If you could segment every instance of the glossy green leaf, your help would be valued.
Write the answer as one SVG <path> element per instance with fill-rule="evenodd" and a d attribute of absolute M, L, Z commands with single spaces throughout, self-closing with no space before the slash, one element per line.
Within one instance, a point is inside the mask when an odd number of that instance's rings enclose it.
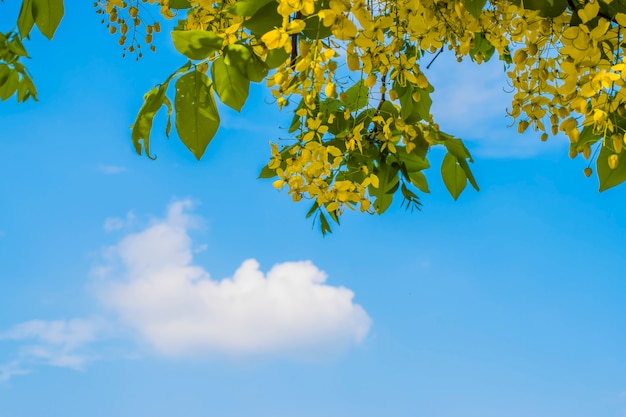
<path fill-rule="evenodd" d="M 211 72 L 215 89 L 220 99 L 223 103 L 240 112 L 248 96 L 249 86 L 250 82 L 236 67 L 228 66 L 223 58 L 219 58 L 212 64 Z"/>
<path fill-rule="evenodd" d="M 423 192 L 426 193 L 430 193 L 426 177 L 423 172 L 419 171 L 414 171 L 416 172 L 410 172 L 409 175 L 411 183 L 418 189 Z"/>
<path fill-rule="evenodd" d="M 211 32 L 199 30 L 190 30 L 182 31 L 176 30 L 171 32 L 171 34 L 175 48 L 181 53 L 190 59 L 195 60 L 201 60 L 206 58 L 212 54 L 217 52 L 222 49 L 223 39 Z"/>
<path fill-rule="evenodd" d="M 142 143 L 146 153 L 149 158 L 153 158 L 150 153 L 150 135 L 152 128 L 154 117 L 164 103 L 165 95 L 168 84 L 164 84 L 154 88 L 144 95 L 144 103 L 139 112 L 136 118 L 135 123 L 131 126 L 132 130 L 131 136 L 136 153 L 141 155 L 142 149 Z"/>
<path fill-rule="evenodd" d="M 18 17 L 17 25 L 21 36 L 23 38 L 27 37 L 31 31 L 33 27 L 35 22 L 33 17 L 33 13 L 32 9 L 33 5 L 33 0 L 23 0 L 20 11 Z"/>
<path fill-rule="evenodd" d="M 282 16 L 277 11 L 277 2 L 271 2 L 262 7 L 249 19 L 244 22 L 243 25 L 259 38 L 264 34 L 273 29 L 282 26 Z"/>
<path fill-rule="evenodd" d="M 626 161 L 624 160 L 626 157 L 626 152 L 623 151 L 619 156 L 619 163 L 615 169 L 611 169 L 608 163 L 608 158 L 615 153 L 606 146 L 600 145 L 601 149 L 596 162 L 596 168 L 599 181 L 599 191 L 603 191 L 616 186 L 626 181 Z"/>
<path fill-rule="evenodd" d="M 282 48 L 274 49 L 269 51 L 265 62 L 270 69 L 276 68 L 283 64 L 290 59 L 290 55 Z"/>
<path fill-rule="evenodd" d="M 465 7 L 469 13 L 477 19 L 478 19 L 485 5 L 487 0 L 464 0 Z"/>
<path fill-rule="evenodd" d="M 206 148 L 218 130 L 220 122 L 219 114 L 213 96 L 210 79 L 204 74 L 198 71 L 191 71 L 179 78 L 176 83 L 176 93 L 174 102 L 176 113 L 176 129 L 181 140 L 194 155 L 199 160 L 205 152 Z"/>
<path fill-rule="evenodd" d="M 396 146 L 396 156 L 401 163 L 403 163 L 408 173 L 419 171 L 429 168 L 430 166 L 429 162 L 424 158 L 413 152 L 407 153 L 405 146 Z"/>
<path fill-rule="evenodd" d="M 253 53 L 246 45 L 236 43 L 227 45 L 224 49 L 224 62 L 228 65 L 237 68 L 244 76 L 246 73 L 246 68 L 249 61 L 253 54 Z"/>
<path fill-rule="evenodd" d="M 251 81 L 256 82 L 262 81 L 268 75 L 268 68 L 267 64 L 258 58 L 256 54 L 248 46 L 240 44 L 230 44 L 224 48 L 224 62 L 228 65 L 235 68 L 243 75 Z"/>
<path fill-rule="evenodd" d="M 470 154 L 468 150 L 461 139 L 455 138 L 440 131 L 440 136 L 447 136 L 447 139 L 443 141 L 444 146 L 446 147 L 447 151 L 459 159 L 468 159 L 471 161 L 473 161 Z"/>
<path fill-rule="evenodd" d="M 466 159 L 457 159 L 459 165 L 463 170 L 466 175 L 467 178 L 472 186 L 476 191 L 480 190 L 478 185 L 473 174 L 469 165 L 469 164 Z"/>
<path fill-rule="evenodd" d="M 368 102 L 368 93 L 369 91 L 365 84 L 363 80 L 359 80 L 358 82 L 351 87 L 346 91 L 347 99 L 345 103 L 345 107 L 353 111 L 360 109 L 366 106 Z"/>
<path fill-rule="evenodd" d="M 250 59 L 246 68 L 246 74 L 249 80 L 253 82 L 260 82 L 264 80 L 267 76 L 269 71 L 268 65 L 257 57 L 256 55 L 253 55 L 251 59 Z"/>
<path fill-rule="evenodd" d="M 53 36 L 64 15 L 64 4 L 63 0 L 32 0 L 32 17 L 41 33 L 49 39 L 52 39 Z"/>
<path fill-rule="evenodd" d="M 239 16 L 252 16 L 261 8 L 269 3 L 275 3 L 275 0 L 240 0 L 235 2 L 233 6 L 226 10 L 229 13 Z"/>
<path fill-rule="evenodd" d="M 450 153 L 446 153 L 443 159 L 441 170 L 443 180 L 446 187 L 454 199 L 456 200 L 466 186 L 467 182 L 467 178 L 465 173 L 461 166 L 457 163 L 457 158 Z"/>
<path fill-rule="evenodd" d="M 150 152 L 150 136 L 153 124 L 153 120 L 156 114 L 164 104 L 168 107 L 168 118 L 166 130 L 166 135 L 168 135 L 171 128 L 171 103 L 166 96 L 166 92 L 172 79 L 177 75 L 188 70 L 192 66 L 189 62 L 183 66 L 169 76 L 165 82 L 159 86 L 155 87 L 144 95 L 144 103 L 139 111 L 134 124 L 131 127 L 132 131 L 131 136 L 134 147 L 137 154 L 141 155 L 142 151 L 142 143 L 147 156 L 152 159 Z"/>

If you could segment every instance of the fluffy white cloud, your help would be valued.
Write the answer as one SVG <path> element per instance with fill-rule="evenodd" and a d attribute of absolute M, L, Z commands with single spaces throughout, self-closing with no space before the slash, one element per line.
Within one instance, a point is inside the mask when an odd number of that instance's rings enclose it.
<path fill-rule="evenodd" d="M 20 344 L 15 359 L 8 363 L 0 364 L 0 381 L 5 381 L 14 375 L 27 374 L 32 366 L 39 364 L 61 367 L 68 367 L 76 369 L 82 368 L 85 363 L 94 358 L 85 353 L 85 347 L 94 341 L 102 326 L 98 320 L 75 319 L 66 321 L 61 320 L 53 321 L 32 320 L 18 324 L 8 331 L 0 333 L 0 341 L 14 341 Z"/>
<path fill-rule="evenodd" d="M 107 251 L 107 263 L 98 269 L 102 279 L 99 294 L 104 304 L 119 316 L 122 322 L 130 326 L 160 353 L 173 356 L 221 353 L 232 355 L 276 354 L 314 356 L 324 353 L 340 351 L 363 340 L 370 327 L 370 320 L 363 308 L 353 302 L 353 292 L 346 288 L 327 285 L 325 274 L 309 261 L 276 264 L 266 275 L 260 270 L 258 262 L 252 259 L 244 261 L 231 278 L 214 281 L 205 269 L 193 263 L 192 243 L 188 232 L 198 221 L 185 211 L 192 205 L 188 200 L 171 204 L 166 218 L 156 222 L 142 232 L 126 236 L 120 243 Z"/>

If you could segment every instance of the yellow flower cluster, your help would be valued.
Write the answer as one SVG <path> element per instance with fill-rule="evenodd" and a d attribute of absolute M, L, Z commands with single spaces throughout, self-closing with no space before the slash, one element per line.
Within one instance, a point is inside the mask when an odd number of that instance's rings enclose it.
<path fill-rule="evenodd" d="M 451 159 L 445 159 L 442 168 L 445 183 L 455 199 L 463 188 L 445 176 L 463 175 L 477 189 L 467 163 L 471 159 L 466 149 L 440 130 L 430 113 L 432 87 L 422 69 L 445 50 L 453 52 L 459 61 L 467 57 L 479 64 L 495 54 L 506 63 L 513 92 L 509 115 L 517 120 L 519 133 L 531 128 L 540 133 L 542 141 L 562 131 L 571 141 L 571 156 L 581 153 L 590 160 L 593 146 L 599 140 L 612 151 L 607 160 L 610 168 L 618 167 L 626 131 L 626 92 L 622 92 L 626 71 L 626 55 L 622 50 L 626 25 L 626 8 L 616 0 L 580 0 L 547 2 L 533 9 L 516 0 L 256 0 L 176 0 L 189 2 L 181 29 L 211 31 L 223 39 L 224 45 L 244 44 L 271 68 L 266 82 L 279 107 L 295 106 L 293 123 L 290 128 L 295 144 L 284 146 L 272 145 L 272 158 L 267 167 L 269 173 L 278 177 L 273 186 L 287 189 L 295 202 L 305 198 L 335 218 L 346 208 L 380 213 L 388 207 L 391 196 L 400 188 L 405 201 L 419 201 L 409 186 L 429 192 L 420 170 L 428 167 L 427 152 L 431 146 L 444 145 Z M 114 22 L 119 9 L 137 7 L 119 0 L 100 0 Z M 160 4 L 163 16 L 171 16 L 169 0 L 154 1 Z"/>

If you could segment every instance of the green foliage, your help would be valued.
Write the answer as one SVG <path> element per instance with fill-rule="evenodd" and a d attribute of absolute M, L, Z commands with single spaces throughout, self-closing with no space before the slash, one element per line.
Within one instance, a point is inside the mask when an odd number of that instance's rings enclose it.
<path fill-rule="evenodd" d="M 28 58 L 28 54 L 20 39 L 19 33 L 14 32 L 0 33 L 0 100 L 4 101 L 15 95 L 17 96 L 17 101 L 22 102 L 30 98 L 36 101 L 37 91 L 33 82 L 27 71 L 26 67 L 21 63 L 21 58 Z"/>
<path fill-rule="evenodd" d="M 174 30 L 171 34 L 174 45 L 177 50 L 188 58 L 194 60 L 202 60 L 217 52 L 222 48 L 223 40 L 215 34 L 207 31 L 193 30 L 184 31 Z"/>
<path fill-rule="evenodd" d="M 214 81 L 217 93 L 223 103 L 240 112 L 247 98 L 250 81 L 246 77 L 237 67 L 227 64 L 225 58 L 218 58 L 213 64 L 211 70 L 211 74 Z"/>
<path fill-rule="evenodd" d="M 18 26 L 21 38 L 27 37 L 31 31 L 35 24 L 42 34 L 51 40 L 64 15 L 64 4 L 63 0 L 24 0 L 18 18 Z"/>
<path fill-rule="evenodd" d="M 512 74 L 539 65 L 532 71 L 511 79 L 514 85 L 524 79 L 549 83 L 554 72 L 556 90 L 570 77 L 581 77 L 573 88 L 602 86 L 588 94 L 615 94 L 606 86 L 617 81 L 592 72 L 571 74 L 542 66 L 568 42 L 588 35 L 602 38 L 608 27 L 626 27 L 626 3 L 605 1 L 589 2 L 562 0 L 456 0 L 428 3 L 380 5 L 380 14 L 355 2 L 250 0 L 218 1 L 206 4 L 184 0 L 170 0 L 161 4 L 161 14 L 169 18 L 176 14 L 181 18 L 171 36 L 175 49 L 189 61 L 146 94 L 130 134 L 136 151 L 151 157 L 150 136 L 156 114 L 165 106 L 167 114 L 165 133 L 169 136 L 174 116 L 177 135 L 196 158 L 200 159 L 221 124 L 215 96 L 225 105 L 241 113 L 248 98 L 250 83 L 267 81 L 280 108 L 291 106 L 294 115 L 288 131 L 295 143 L 274 148 L 272 160 L 262 169 L 259 178 L 274 178 L 277 189 L 287 185 L 294 202 L 306 197 L 313 200 L 308 216 L 318 219 L 323 234 L 331 231 L 330 221 L 338 222 L 345 207 L 380 214 L 388 210 L 397 195 L 408 209 L 421 208 L 418 192 L 431 192 L 424 171 L 430 168 L 428 150 L 435 145 L 446 149 L 441 165 L 443 183 L 455 201 L 468 185 L 480 190 L 470 167 L 472 156 L 461 140 L 441 131 L 430 113 L 434 89 L 420 68 L 422 58 L 434 60 L 448 46 L 460 61 L 466 55 L 479 64 L 490 59 L 496 52 Z M 584 105 L 544 104 L 517 104 L 531 120 L 520 120 L 520 132 L 529 127 L 545 131 L 541 122 L 543 115 L 557 117 L 552 123 L 553 135 L 561 129 L 571 139 L 570 155 L 584 153 L 588 159 L 594 146 L 601 192 L 626 181 L 626 148 L 617 137 L 626 131 L 625 104 L 617 103 L 603 115 L 591 107 L 585 114 Z M 22 40 L 29 38 L 34 27 L 51 40 L 64 15 L 64 0 L 22 0 L 15 30 L 0 34 L 0 100 L 15 96 L 19 102 L 36 97 L 36 89 L 22 61 L 29 57 Z M 126 7 L 133 25 L 141 25 L 137 4 L 107 0 L 102 0 L 113 22 L 126 22 L 116 14 Z M 612 76 L 625 69 L 619 69 L 621 41 L 616 56 L 608 39 L 598 42 L 600 58 L 612 63 Z M 507 14 L 511 7 L 522 18 L 499 26 L 499 38 L 485 22 Z M 441 20 L 437 32 L 410 33 L 427 28 L 407 24 L 410 18 Z M 570 38 L 562 37 L 556 48 L 546 40 L 567 28 L 573 34 Z M 584 50 L 575 45 L 576 53 L 560 60 L 580 64 Z M 610 117 L 610 124 L 604 130 L 595 124 Z M 506 31 L 518 24 L 524 27 L 519 34 Z M 543 34 L 525 39 L 524 30 Z M 555 32 L 552 26 L 561 19 L 560 30 Z M 607 145 L 607 134 L 614 142 Z"/>
<path fill-rule="evenodd" d="M 198 71 L 193 70 L 180 77 L 176 83 L 175 105 L 176 111 L 176 128 L 182 141 L 198 160 L 202 157 L 209 143 L 217 131 L 220 121 L 219 116 L 213 96 L 211 82 L 206 75 Z"/>

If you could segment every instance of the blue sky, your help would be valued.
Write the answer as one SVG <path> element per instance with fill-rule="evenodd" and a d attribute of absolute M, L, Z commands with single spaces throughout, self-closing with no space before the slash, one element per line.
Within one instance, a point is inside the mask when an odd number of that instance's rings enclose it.
<path fill-rule="evenodd" d="M 499 61 L 478 68 L 441 56 L 427 74 L 436 88 L 433 112 L 444 130 L 468 139 L 481 192 L 466 191 L 456 203 L 445 191 L 436 167 L 428 173 L 432 194 L 423 197 L 423 211 L 409 214 L 395 204 L 384 216 L 348 215 L 331 236 L 322 237 L 304 216 L 307 210 L 256 177 L 269 155 L 268 142 L 280 136 L 290 116 L 265 103 L 267 94 L 258 86 L 241 114 L 221 108 L 223 125 L 200 163 L 174 139 L 163 138 L 164 119 L 157 120 L 152 143 L 157 161 L 134 155 L 129 130 L 145 92 L 185 62 L 170 47 L 167 33 L 156 39 L 158 51 L 137 62 L 123 58 L 116 42 L 99 23 L 90 3 L 71 5 L 53 43 L 36 34 L 27 46 L 33 58 L 28 64 L 40 91 L 40 103 L 1 103 L 0 116 L 0 416 L 17 417 L 50 415 L 77 416 L 398 416 L 475 417 L 626 416 L 626 324 L 623 235 L 626 231 L 624 187 L 597 193 L 597 180 L 583 177 L 584 161 L 567 159 L 566 139 L 554 138 L 547 143 L 507 128 L 505 81 Z M 10 28 L 16 6 L 2 4 L 1 28 Z"/>

